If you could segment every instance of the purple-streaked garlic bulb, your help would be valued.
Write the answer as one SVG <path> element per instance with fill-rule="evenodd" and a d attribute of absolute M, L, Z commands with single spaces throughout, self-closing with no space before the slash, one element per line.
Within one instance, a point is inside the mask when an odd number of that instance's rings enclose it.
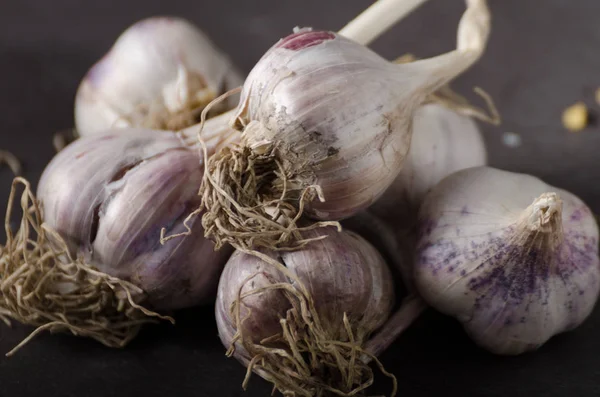
<path fill-rule="evenodd" d="M 575 195 L 547 184 L 535 177 L 484 167 L 476 167 L 457 172 L 446 178 L 428 194 L 419 214 L 419 237 L 415 271 L 415 279 L 419 292 L 431 306 L 458 319 L 476 343 L 496 354 L 519 354 L 539 347 L 556 334 L 574 329 L 588 317 L 596 302 L 600 289 L 600 263 L 598 255 L 598 226 L 589 208 Z"/>
<path fill-rule="evenodd" d="M 204 222 L 205 228 L 219 218 L 221 227 L 209 232 L 217 240 L 232 241 L 239 246 L 249 246 L 244 239 L 230 236 L 246 236 L 261 245 L 256 235 L 272 233 L 282 223 L 296 222 L 296 213 L 304 211 L 316 220 L 338 220 L 350 217 L 374 202 L 394 180 L 402 168 L 411 140 L 413 114 L 428 95 L 467 69 L 479 59 L 485 47 L 489 31 L 489 13 L 485 0 L 467 1 L 468 8 L 459 24 L 457 46 L 455 51 L 434 58 L 403 64 L 391 63 L 362 45 L 333 32 L 300 29 L 276 43 L 258 62 L 248 76 L 244 84 L 234 123 L 242 132 L 242 145 L 226 149 L 210 159 L 202 190 L 208 210 Z M 288 207 L 287 211 L 275 211 L 275 216 L 266 208 L 278 204 Z M 275 245 L 285 246 L 288 240 L 277 235 Z M 244 171 L 230 173 L 230 168 Z"/>
<path fill-rule="evenodd" d="M 339 232 L 331 227 L 306 232 L 306 238 L 327 237 L 310 243 L 297 251 L 276 253 L 263 251 L 266 261 L 254 255 L 236 251 L 229 260 L 221 276 L 216 303 L 216 316 L 220 338 L 226 347 L 236 346 L 233 355 L 247 367 L 252 361 L 250 369 L 271 382 L 283 393 L 295 392 L 299 395 L 321 395 L 325 385 L 348 393 L 368 380 L 369 374 L 363 362 L 356 356 L 355 368 L 350 362 L 352 346 L 361 347 L 372 333 L 386 321 L 394 304 L 394 292 L 390 271 L 379 253 L 363 238 L 351 232 Z M 287 360 L 283 352 L 295 358 Z M 349 376 L 355 376 L 354 381 L 347 382 Z M 240 324 L 235 320 L 239 314 Z"/>
<path fill-rule="evenodd" d="M 439 104 L 432 103 L 423 106 L 416 111 L 413 120 L 413 135 L 409 151 L 402 170 L 396 179 L 379 200 L 368 210 L 378 216 L 395 231 L 410 229 L 416 221 L 418 210 L 427 192 L 445 177 L 459 170 L 487 164 L 487 154 L 484 141 L 474 120 L 458 113 Z"/>
<path fill-rule="evenodd" d="M 214 252 L 214 244 L 204 238 L 200 219 L 194 216 L 186 223 L 192 233 L 160 243 L 161 228 L 166 228 L 166 236 L 185 232 L 184 220 L 199 204 L 197 193 L 203 174 L 202 159 L 197 148 L 191 148 L 183 144 L 179 136 L 170 132 L 140 129 L 111 130 L 105 134 L 81 138 L 56 155 L 44 171 L 37 192 L 43 207 L 45 222 L 65 239 L 73 252 L 82 255 L 102 272 L 132 282 L 144 291 L 153 307 L 160 309 L 175 309 L 202 303 L 213 299 L 219 274 L 231 251 L 227 248 Z"/>
<path fill-rule="evenodd" d="M 83 136 L 118 128 L 141 127 L 152 129 L 180 129 L 196 123 L 203 106 L 222 93 L 243 83 L 242 79 L 231 63 L 200 30 L 186 20 L 172 17 L 153 17 L 137 22 L 122 33 L 108 53 L 91 68 L 81 83 L 75 101 L 75 122 L 78 133 Z M 231 108 L 234 103 L 231 97 L 225 105 Z"/>

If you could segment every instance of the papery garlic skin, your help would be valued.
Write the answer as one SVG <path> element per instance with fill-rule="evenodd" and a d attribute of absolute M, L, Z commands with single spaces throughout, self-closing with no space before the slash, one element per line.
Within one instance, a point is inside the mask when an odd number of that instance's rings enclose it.
<path fill-rule="evenodd" d="M 206 103 L 221 93 L 242 84 L 243 80 L 226 56 L 220 52 L 206 36 L 192 24 L 180 18 L 166 17 L 153 17 L 136 23 L 123 32 L 108 53 L 91 68 L 81 83 L 75 101 L 75 122 L 78 133 L 82 136 L 99 133 L 112 128 L 142 127 L 154 129 L 179 128 L 170 124 L 180 113 L 194 109 L 199 103 Z M 234 103 L 231 97 L 227 102 L 230 106 Z"/>
<path fill-rule="evenodd" d="M 296 251 L 271 254 L 297 276 L 312 296 L 320 320 L 330 339 L 343 341 L 345 333 L 343 317 L 346 312 L 357 341 L 363 340 L 386 321 L 394 305 L 394 290 L 390 270 L 377 250 L 361 237 L 349 231 L 338 232 L 333 228 L 308 231 L 305 237 L 310 238 L 326 235 L 324 239 L 312 242 L 307 246 Z M 265 262 L 255 256 L 236 251 L 227 262 L 219 283 L 216 307 L 216 317 L 221 340 L 226 347 L 230 346 L 235 330 L 235 324 L 230 310 L 240 290 L 242 294 L 280 282 L 297 286 L 296 282 L 285 276 L 271 264 Z M 291 306 L 281 289 L 272 289 L 243 299 L 241 317 L 250 315 L 244 323 L 244 334 L 256 343 L 265 338 L 282 332 L 279 320 Z M 251 358 L 240 342 L 236 343 L 235 358 L 246 364 Z"/>
<path fill-rule="evenodd" d="M 377 202 L 370 206 L 368 210 L 378 216 L 395 231 L 406 230 L 413 226 L 416 221 L 418 210 L 426 194 L 446 176 L 463 169 L 487 164 L 487 153 L 484 140 L 474 120 L 436 103 L 422 105 L 415 113 L 413 120 L 413 132 L 411 144 L 402 171 Z"/>
<path fill-rule="evenodd" d="M 458 319 L 476 343 L 496 354 L 519 354 L 539 347 L 555 334 L 574 329 L 588 317 L 596 302 L 600 289 L 600 262 L 598 256 L 598 227 L 590 210 L 580 199 L 568 192 L 548 185 L 535 177 L 484 167 L 477 167 L 460 171 L 446 178 L 428 194 L 419 214 L 419 238 L 415 269 L 416 284 L 424 299 L 435 308 Z"/>
<path fill-rule="evenodd" d="M 151 304 L 158 309 L 174 309 L 204 303 L 214 297 L 220 271 L 231 251 L 226 248 L 215 252 L 213 243 L 204 238 L 200 218 L 194 217 L 189 220 L 190 235 L 171 239 L 161 246 L 160 239 L 161 228 L 166 227 L 166 236 L 187 231 L 182 222 L 199 204 L 197 193 L 203 175 L 202 158 L 197 150 L 184 146 L 178 136 L 170 132 L 139 129 L 114 130 L 102 135 L 81 138 L 60 152 L 50 163 L 42 175 L 38 189 L 38 196 L 43 206 L 45 222 L 64 237 L 74 252 L 85 256 L 101 271 L 132 282 L 145 291 Z"/>

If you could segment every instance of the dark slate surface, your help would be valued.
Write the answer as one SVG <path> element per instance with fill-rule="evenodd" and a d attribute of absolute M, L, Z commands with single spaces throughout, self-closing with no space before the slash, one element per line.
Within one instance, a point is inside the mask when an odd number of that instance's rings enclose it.
<path fill-rule="evenodd" d="M 296 4 L 279 0 L 245 1 L 223 0 L 211 2 L 176 0 L 83 1 L 77 0 L 3 0 L 0 5 L 0 109 L 1 148 L 11 150 L 26 163 L 26 176 L 35 182 L 53 153 L 51 138 L 54 131 L 72 126 L 73 97 L 80 78 L 94 61 L 104 54 L 121 31 L 136 20 L 152 15 L 169 14 L 187 17 L 207 32 L 246 73 L 270 45 L 298 24 L 336 30 L 371 2 L 364 0 L 311 0 Z M 581 196 L 597 213 L 600 209 L 599 159 L 600 127 L 592 127 L 578 134 L 565 133 L 560 124 L 561 109 L 582 98 L 597 110 L 592 94 L 600 84 L 600 29 L 598 19 L 599 6 L 597 0 L 491 0 L 495 27 L 485 59 L 456 84 L 463 92 L 478 83 L 494 96 L 505 120 L 502 128 L 483 127 L 493 166 L 531 173 Z M 177 327 L 166 325 L 147 328 L 125 351 L 110 350 L 92 341 L 65 336 L 42 335 L 12 359 L 0 358 L 0 396 L 37 396 L 267 396 L 271 387 L 256 377 L 245 395 L 239 387 L 245 371 L 236 361 L 224 357 L 210 307 L 180 312 Z M 555 338 L 535 354 L 500 359 L 474 347 L 455 322 L 429 311 L 381 358 L 388 369 L 397 374 L 402 396 L 438 396 L 454 394 L 464 396 L 600 396 L 600 309 L 577 331 Z M 372 47 L 390 59 L 407 51 L 425 57 L 452 49 L 456 25 L 464 6 L 460 0 L 433 0 L 375 43 Z M 32 330 L 19 326 L 9 329 L 1 325 L 0 330 L 0 352 L 6 352 Z M 501 134 L 505 131 L 519 132 L 524 144 L 515 150 L 502 145 Z M 5 169 L 0 170 L 0 206 L 4 208 L 12 175 Z M 384 381 L 377 391 L 386 393 L 388 384 Z"/>

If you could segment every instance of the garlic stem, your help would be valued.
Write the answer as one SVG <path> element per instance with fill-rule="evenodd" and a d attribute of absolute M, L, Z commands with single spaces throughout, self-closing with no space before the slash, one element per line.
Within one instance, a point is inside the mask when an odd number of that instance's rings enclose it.
<path fill-rule="evenodd" d="M 339 34 L 355 41 L 363 45 L 368 45 L 389 29 L 396 23 L 408 15 L 418 7 L 428 0 L 379 0 L 372 5 L 360 14 L 339 31 Z"/>
<path fill-rule="evenodd" d="M 427 75 L 426 79 L 416 80 L 421 83 L 413 89 L 417 90 L 431 92 L 448 83 L 473 65 L 480 58 L 484 51 L 489 37 L 491 25 L 490 21 L 491 17 L 487 4 L 487 0 L 466 0 L 467 8 L 459 23 L 457 38 L 457 46 L 456 50 L 431 58 L 420 60 L 402 65 L 407 71 L 413 68 L 415 75 Z M 427 82 L 426 86 L 422 85 L 423 80 Z"/>
<path fill-rule="evenodd" d="M 395 312 L 388 320 L 375 336 L 372 337 L 365 345 L 365 351 L 369 354 L 363 356 L 362 360 L 366 363 L 371 362 L 372 356 L 377 357 L 393 343 L 403 331 L 407 329 L 420 315 L 428 306 L 418 295 L 409 295 L 402 303 L 400 309 Z"/>
<path fill-rule="evenodd" d="M 527 214 L 527 221 L 526 225 L 529 230 L 546 233 L 554 232 L 558 232 L 561 223 L 562 207 L 562 203 L 557 193 L 551 192 L 553 193 L 545 193 L 535 199 L 531 205 L 527 209 L 525 213 Z"/>

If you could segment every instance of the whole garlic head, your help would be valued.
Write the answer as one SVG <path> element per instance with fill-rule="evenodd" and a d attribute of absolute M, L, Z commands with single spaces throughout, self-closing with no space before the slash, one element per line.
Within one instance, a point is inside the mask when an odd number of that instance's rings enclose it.
<path fill-rule="evenodd" d="M 413 113 L 429 95 L 471 67 L 482 56 L 489 33 L 489 11 L 485 0 L 467 1 L 468 8 L 459 24 L 456 50 L 432 58 L 404 64 L 392 64 L 358 43 L 332 32 L 298 29 L 275 44 L 256 64 L 245 80 L 233 125 L 242 132 L 242 142 L 208 159 L 208 171 L 201 189 L 203 207 L 210 208 L 203 218 L 206 234 L 220 245 L 225 241 L 242 250 L 256 245 L 272 249 L 293 248 L 298 242 L 293 236 L 300 228 L 297 222 L 304 213 L 317 222 L 309 227 L 330 225 L 354 215 L 372 205 L 391 184 L 401 171 L 411 141 Z M 268 208 L 278 208 L 275 216 Z M 220 227 L 210 229 L 218 221 Z"/>
<path fill-rule="evenodd" d="M 351 346 L 363 346 L 373 332 L 386 322 L 394 305 L 395 295 L 390 270 L 379 252 L 363 238 L 352 232 L 324 228 L 305 232 L 304 238 L 327 237 L 311 243 L 298 250 L 283 252 L 264 251 L 265 256 L 279 262 L 288 274 L 255 255 L 236 250 L 227 263 L 220 279 L 215 311 L 220 340 L 229 348 L 232 355 L 245 365 L 260 357 L 259 363 L 250 367 L 259 375 L 270 381 L 281 379 L 275 386 L 284 395 L 298 395 L 292 391 L 306 390 L 306 396 L 337 395 L 353 395 L 352 391 L 367 383 L 362 377 L 366 373 L 358 368 L 366 364 L 359 358 L 348 360 L 347 349 Z M 307 351 L 311 351 L 299 362 L 283 358 Z M 344 372 L 354 374 L 347 383 L 343 381 L 347 376 Z M 309 304 L 302 297 L 309 297 L 313 303 Z M 297 291 L 306 291 L 299 299 Z M 327 393 L 322 386 L 323 382 L 328 385 Z M 287 339 L 286 334 L 295 335 Z"/>
<path fill-rule="evenodd" d="M 476 343 L 497 354 L 519 354 L 539 347 L 554 335 L 574 329 L 588 317 L 596 302 L 600 289 L 600 262 L 598 256 L 598 227 L 589 208 L 575 195 L 548 185 L 535 177 L 484 167 L 475 167 L 458 172 L 446 178 L 428 194 L 419 214 L 419 237 L 415 267 L 416 285 L 425 300 L 435 308 L 458 319 Z"/>
<path fill-rule="evenodd" d="M 205 105 L 221 93 L 242 84 L 243 80 L 225 55 L 220 52 L 203 33 L 190 23 L 182 19 L 169 17 L 153 17 L 136 23 L 124 31 L 107 54 L 90 69 L 80 85 L 75 100 L 75 122 L 78 133 L 83 136 L 98 133 L 111 128 L 142 127 L 154 129 L 180 129 L 195 123 L 199 107 Z M 227 106 L 234 106 L 234 99 L 230 98 Z"/>

